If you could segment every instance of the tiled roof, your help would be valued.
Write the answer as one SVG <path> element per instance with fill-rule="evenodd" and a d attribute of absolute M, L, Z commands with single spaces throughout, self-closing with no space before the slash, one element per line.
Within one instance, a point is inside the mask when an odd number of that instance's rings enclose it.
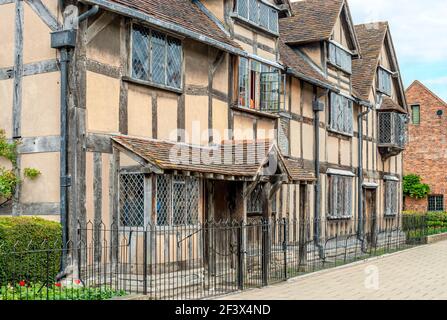
<path fill-rule="evenodd" d="M 310 181 L 314 180 L 313 174 L 303 169 L 298 162 L 294 162 L 286 161 L 280 154 L 275 144 L 267 140 L 245 141 L 224 141 L 221 145 L 211 147 L 199 146 L 182 143 L 177 143 L 152 139 L 147 139 L 124 136 L 115 136 L 112 139 L 121 146 L 137 155 L 162 170 L 175 170 L 228 176 L 232 176 L 253 179 L 260 173 L 263 165 L 268 158 L 270 151 L 276 151 L 279 156 L 277 161 L 282 161 L 286 167 L 291 181 Z"/>
<path fill-rule="evenodd" d="M 314 79 L 324 85 L 333 86 L 327 81 L 323 75 L 322 75 L 316 70 L 300 55 L 293 50 L 290 46 L 285 44 L 281 39 L 279 44 L 280 54 L 280 58 L 283 64 L 290 68 L 297 73 L 302 75 L 306 78 Z"/>
<path fill-rule="evenodd" d="M 163 21 L 167 22 L 174 23 L 188 30 L 202 34 L 212 39 L 232 46 L 238 49 L 242 48 L 235 42 L 230 39 L 206 14 L 201 11 L 199 7 L 190 0 L 171 0 L 167 1 L 153 0 L 111 0 L 112 2 L 143 12 Z"/>
<path fill-rule="evenodd" d="M 359 96 L 358 97 L 364 100 L 369 100 L 369 96 L 370 92 L 378 66 L 380 53 L 383 45 L 388 27 L 388 22 L 379 22 L 377 23 L 356 25 L 355 28 L 359 42 L 361 47 L 362 55 L 361 59 L 353 60 L 352 85 Z"/>
<path fill-rule="evenodd" d="M 407 113 L 404 108 L 390 98 L 389 97 L 385 97 L 379 110 L 377 111 L 395 111 L 401 113 L 407 114 Z"/>
<path fill-rule="evenodd" d="M 294 15 L 291 17 L 280 19 L 280 33 L 285 43 L 292 43 L 294 44 L 305 43 L 329 39 L 338 17 L 341 7 L 344 2 L 343 0 L 306 0 L 292 3 L 292 10 Z"/>

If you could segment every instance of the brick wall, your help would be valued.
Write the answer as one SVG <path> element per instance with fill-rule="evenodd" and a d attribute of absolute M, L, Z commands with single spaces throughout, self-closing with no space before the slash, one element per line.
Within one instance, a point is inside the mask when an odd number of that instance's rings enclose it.
<path fill-rule="evenodd" d="M 447 104 L 444 102 L 417 80 L 407 89 L 406 96 L 409 107 L 416 104 L 420 104 L 420 125 L 409 124 L 409 142 L 404 153 L 404 174 L 408 174 L 412 173 L 420 175 L 425 183 L 429 184 L 433 195 L 444 194 L 444 209 L 447 210 L 446 202 L 447 196 Z M 428 199 L 417 200 L 406 197 L 405 202 L 405 210 L 427 211 L 428 207 Z M 437 113 L 439 110 L 443 110 L 443 115 L 438 117 Z"/>

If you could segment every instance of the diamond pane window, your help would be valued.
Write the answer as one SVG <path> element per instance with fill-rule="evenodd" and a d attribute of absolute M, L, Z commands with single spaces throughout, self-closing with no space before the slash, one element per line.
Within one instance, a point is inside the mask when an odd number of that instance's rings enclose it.
<path fill-rule="evenodd" d="M 331 92 L 330 128 L 333 130 L 340 133 L 352 135 L 353 133 L 353 102 L 349 99 L 343 96 Z"/>
<path fill-rule="evenodd" d="M 405 147 L 407 132 L 406 119 L 406 115 L 393 112 L 379 112 L 379 141 L 377 145 L 387 147 L 397 147 L 402 149 Z"/>
<path fill-rule="evenodd" d="M 182 48 L 182 44 L 180 40 L 167 36 L 162 33 L 150 30 L 150 29 L 134 25 L 132 31 L 132 67 L 131 74 L 133 78 L 150 82 L 160 85 L 176 88 L 181 88 L 182 84 L 182 67 L 183 63 Z"/>
<path fill-rule="evenodd" d="M 198 223 L 200 184 L 198 178 L 180 176 L 160 175 L 157 178 L 157 192 L 156 196 L 157 202 L 157 226 L 167 226 L 172 225 L 176 226 L 181 225 L 190 225 Z"/>
<path fill-rule="evenodd" d="M 178 40 L 168 36 L 167 61 L 167 85 L 171 87 L 180 88 L 182 80 L 181 78 L 182 74 L 182 57 L 181 42 Z"/>
<path fill-rule="evenodd" d="M 269 14 L 269 30 L 276 33 L 277 31 L 278 33 L 278 11 L 275 9 L 271 8 Z"/>
<path fill-rule="evenodd" d="M 270 7 L 263 3 L 260 3 L 259 14 L 259 18 L 260 24 L 262 27 L 269 28 L 269 23 Z"/>
<path fill-rule="evenodd" d="M 352 177 L 332 175 L 328 177 L 329 181 L 329 192 L 328 196 L 329 202 L 328 209 L 328 217 L 333 219 L 350 218 L 352 217 Z"/>
<path fill-rule="evenodd" d="M 119 181 L 119 192 L 120 214 L 120 222 L 122 226 L 129 227 L 140 227 L 144 226 L 144 174 L 136 173 L 121 173 Z"/>
<path fill-rule="evenodd" d="M 246 19 L 248 19 L 248 0 L 238 0 L 237 7 L 237 11 L 238 15 Z"/>
<path fill-rule="evenodd" d="M 249 0 L 249 20 L 257 24 L 259 21 L 259 7 L 258 0 Z"/>
<path fill-rule="evenodd" d="M 152 70 L 152 81 L 159 84 L 166 84 L 166 41 L 166 37 L 164 34 L 157 32 L 152 32 L 152 65 L 151 63 Z"/>
<path fill-rule="evenodd" d="M 168 176 L 161 175 L 157 176 L 156 183 L 156 203 L 157 225 L 162 226 L 169 225 L 169 218 L 171 199 L 170 187 L 169 180 Z"/>
<path fill-rule="evenodd" d="M 145 28 L 135 26 L 132 31 L 133 46 L 132 47 L 132 77 L 136 78 L 136 79 L 149 81 L 150 77 L 149 63 L 150 59 L 149 54 L 150 32 Z"/>

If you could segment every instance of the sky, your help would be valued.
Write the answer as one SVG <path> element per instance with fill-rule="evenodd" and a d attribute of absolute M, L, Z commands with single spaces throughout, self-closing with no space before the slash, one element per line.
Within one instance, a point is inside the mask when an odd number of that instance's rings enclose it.
<path fill-rule="evenodd" d="M 355 24 L 379 21 L 389 21 L 391 33 L 396 50 L 405 87 L 409 86 L 414 80 L 418 80 L 447 102 L 447 0 L 348 0 L 351 11 Z"/>

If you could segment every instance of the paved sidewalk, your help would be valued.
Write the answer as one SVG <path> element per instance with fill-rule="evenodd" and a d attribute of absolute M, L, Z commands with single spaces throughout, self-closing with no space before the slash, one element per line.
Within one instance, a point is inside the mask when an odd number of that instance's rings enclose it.
<path fill-rule="evenodd" d="M 447 299 L 447 241 L 423 246 L 365 262 L 289 280 L 288 282 L 223 297 L 224 300 L 273 300 L 277 299 L 284 300 L 333 300 L 338 299 L 359 300 L 404 300 Z"/>

